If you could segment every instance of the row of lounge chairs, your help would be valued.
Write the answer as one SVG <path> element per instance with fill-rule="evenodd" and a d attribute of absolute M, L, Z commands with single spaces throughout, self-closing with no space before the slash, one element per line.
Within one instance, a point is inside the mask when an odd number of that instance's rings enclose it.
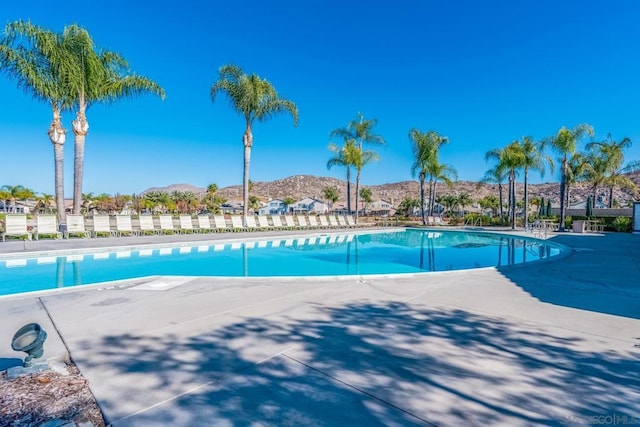
<path fill-rule="evenodd" d="M 244 231 L 262 231 L 278 229 L 287 230 L 345 228 L 355 228 L 356 224 L 352 216 L 319 215 L 315 216 L 269 215 L 246 216 L 246 228 L 240 215 L 231 215 L 229 222 L 224 215 L 199 215 L 195 217 L 188 215 L 179 215 L 176 219 L 171 215 L 160 215 L 155 217 L 150 215 L 141 215 L 135 218 L 129 215 L 95 215 L 91 218 L 70 214 L 66 216 L 66 224 L 59 229 L 56 215 L 36 215 L 35 226 L 29 228 L 26 215 L 18 214 L 11 214 L 6 216 L 2 238 L 4 242 L 6 236 L 33 238 L 37 240 L 42 236 L 57 238 L 66 238 L 70 236 L 87 237 L 185 233 L 229 232 Z"/>

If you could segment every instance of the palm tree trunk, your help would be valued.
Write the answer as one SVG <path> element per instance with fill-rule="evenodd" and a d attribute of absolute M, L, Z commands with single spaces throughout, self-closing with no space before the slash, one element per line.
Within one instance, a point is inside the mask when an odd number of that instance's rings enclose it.
<path fill-rule="evenodd" d="M 528 223 L 528 182 L 527 184 L 528 178 L 528 168 L 525 167 L 524 172 L 524 214 L 523 218 L 524 218 L 523 224 L 525 229 L 525 231 Z"/>
<path fill-rule="evenodd" d="M 511 227 L 513 231 L 515 228 L 515 212 L 516 208 L 515 191 L 515 169 L 510 172 L 510 185 L 511 197 L 510 195 L 511 203 Z"/>
<path fill-rule="evenodd" d="M 53 112 L 53 120 L 48 131 L 48 135 L 53 145 L 54 153 L 54 172 L 55 194 L 55 198 L 57 213 L 58 224 L 65 222 L 64 184 L 64 152 L 63 148 L 66 137 L 66 130 L 62 127 L 60 111 L 54 107 Z"/>
<path fill-rule="evenodd" d="M 434 193 L 435 189 L 434 182 L 433 178 L 430 178 L 429 183 L 429 189 L 428 210 L 428 214 L 429 216 L 433 216 L 433 214 L 435 199 Z"/>
<path fill-rule="evenodd" d="M 613 207 L 613 187 L 612 185 L 609 189 L 609 201 L 608 205 L 609 209 L 612 209 Z"/>
<path fill-rule="evenodd" d="M 420 177 L 420 189 L 421 209 L 421 213 L 422 225 L 426 225 L 425 207 L 425 203 L 424 196 L 425 196 L 424 189 L 424 183 L 425 179 L 423 174 L 421 174 Z"/>
<path fill-rule="evenodd" d="M 73 214 L 79 214 L 82 201 L 82 193 L 83 177 L 84 159 L 85 139 L 88 132 L 89 126 L 85 113 L 86 105 L 81 98 L 79 110 L 74 121 L 72 123 L 73 132 L 75 136 L 74 147 L 74 183 L 73 206 Z"/>
<path fill-rule="evenodd" d="M 357 170 L 356 178 L 356 182 L 355 203 L 355 222 L 357 225 L 358 221 L 358 214 L 359 208 L 358 210 L 359 196 L 359 186 L 361 171 L 360 169 Z"/>
<path fill-rule="evenodd" d="M 500 215 L 500 219 L 502 225 L 504 220 L 503 203 L 503 190 L 502 183 L 500 183 L 498 184 L 499 194 L 499 201 Z"/>
<path fill-rule="evenodd" d="M 349 167 L 347 167 L 347 209 L 349 214 L 353 213 L 352 212 L 351 207 L 351 184 L 350 182 L 351 172 Z"/>
<path fill-rule="evenodd" d="M 249 196 L 249 178 L 250 160 L 252 145 L 252 140 L 253 140 L 251 128 L 251 122 L 247 119 L 246 129 L 243 138 L 244 153 L 243 172 L 243 219 L 242 217 L 243 227 L 247 227 L 246 218 L 248 214 Z"/>
<path fill-rule="evenodd" d="M 562 170 L 560 188 L 560 215 L 559 226 L 558 231 L 562 232 L 565 231 L 564 225 L 565 217 L 565 195 L 567 175 L 567 161 L 565 157 L 562 162 Z"/>

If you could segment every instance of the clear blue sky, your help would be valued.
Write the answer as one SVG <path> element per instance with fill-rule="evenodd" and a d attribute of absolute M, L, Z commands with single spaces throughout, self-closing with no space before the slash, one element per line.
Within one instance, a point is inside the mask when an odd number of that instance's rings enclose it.
<path fill-rule="evenodd" d="M 0 24 L 22 18 L 57 31 L 74 22 L 88 29 L 100 47 L 121 53 L 134 71 L 157 81 L 168 93 L 165 101 L 147 95 L 107 105 L 93 105 L 88 112 L 90 129 L 86 144 L 84 193 L 137 193 L 151 187 L 186 182 L 200 187 L 214 182 L 220 187 L 242 183 L 242 120 L 221 96 L 213 105 L 208 94 L 222 64 L 235 64 L 272 82 L 281 95 L 297 103 L 301 117 L 297 128 L 286 114 L 255 126 L 251 180 L 268 181 L 303 173 L 344 179 L 344 169 L 327 170 L 329 131 L 345 125 L 359 113 L 378 120 L 377 132 L 386 138 L 388 145 L 378 150 L 382 161 L 363 170 L 362 183 L 368 185 L 409 180 L 412 160 L 409 129 L 435 130 L 451 140 L 442 150 L 440 160 L 457 168 L 460 179 L 478 180 L 491 165 L 484 161 L 484 153 L 528 134 L 538 139 L 554 134 L 560 127 L 588 123 L 595 127 L 597 139 L 630 137 L 635 143 L 627 153 L 627 160 L 640 160 L 640 4 L 636 1 L 431 1 L 423 0 L 375 3 L 362 1 L 156 1 L 118 0 L 94 3 L 74 0 L 62 2 L 40 1 L 4 2 L 0 11 Z M 0 185 L 24 185 L 38 192 L 53 193 L 53 150 L 46 134 L 51 117 L 49 107 L 28 97 L 4 76 L 0 76 Z M 72 196 L 73 136 L 69 130 L 65 151 L 65 196 Z M 63 120 L 68 130 L 74 114 L 67 112 Z M 557 181 L 557 173 L 546 175 L 543 181 Z"/>

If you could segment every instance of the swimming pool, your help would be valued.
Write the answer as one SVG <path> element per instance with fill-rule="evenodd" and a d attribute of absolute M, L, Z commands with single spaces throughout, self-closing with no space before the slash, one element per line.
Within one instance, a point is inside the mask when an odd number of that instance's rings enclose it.
<path fill-rule="evenodd" d="M 455 270 L 508 265 L 541 260 L 558 255 L 564 250 L 562 246 L 535 239 L 501 234 L 452 231 L 432 231 L 417 229 L 397 229 L 392 231 L 310 235 L 293 238 L 262 239 L 208 243 L 197 242 L 170 247 L 105 250 L 94 250 L 90 252 L 21 258 L 0 259 L 0 295 L 5 295 L 159 275 L 192 276 L 320 276 L 394 274 Z"/>

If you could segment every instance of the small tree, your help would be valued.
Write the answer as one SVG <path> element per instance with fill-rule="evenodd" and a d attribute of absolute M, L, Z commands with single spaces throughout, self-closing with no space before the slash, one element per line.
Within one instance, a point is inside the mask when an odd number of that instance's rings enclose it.
<path fill-rule="evenodd" d="M 290 196 L 289 196 L 285 198 L 284 199 L 283 201 L 287 207 L 287 212 L 291 213 L 292 212 L 291 205 L 295 204 L 296 203 L 296 199 Z"/>
<path fill-rule="evenodd" d="M 218 186 L 214 183 L 207 185 L 207 190 L 201 201 L 201 202 L 207 209 L 215 214 L 220 213 L 220 206 L 226 202 L 227 200 L 217 194 Z"/>
<path fill-rule="evenodd" d="M 420 199 L 407 197 L 402 200 L 397 209 L 396 214 L 403 216 L 411 216 L 413 212 L 421 206 L 421 202 Z"/>
<path fill-rule="evenodd" d="M 366 215 L 367 205 L 373 201 L 372 194 L 372 192 L 370 188 L 362 187 L 364 188 L 360 189 L 360 193 L 359 193 L 361 198 L 364 203 L 364 210 L 363 214 Z"/>
<path fill-rule="evenodd" d="M 333 187 L 325 187 L 323 190 L 323 195 L 326 200 L 330 203 L 330 210 L 334 209 L 333 208 L 333 204 L 338 200 L 339 196 L 337 189 Z"/>

